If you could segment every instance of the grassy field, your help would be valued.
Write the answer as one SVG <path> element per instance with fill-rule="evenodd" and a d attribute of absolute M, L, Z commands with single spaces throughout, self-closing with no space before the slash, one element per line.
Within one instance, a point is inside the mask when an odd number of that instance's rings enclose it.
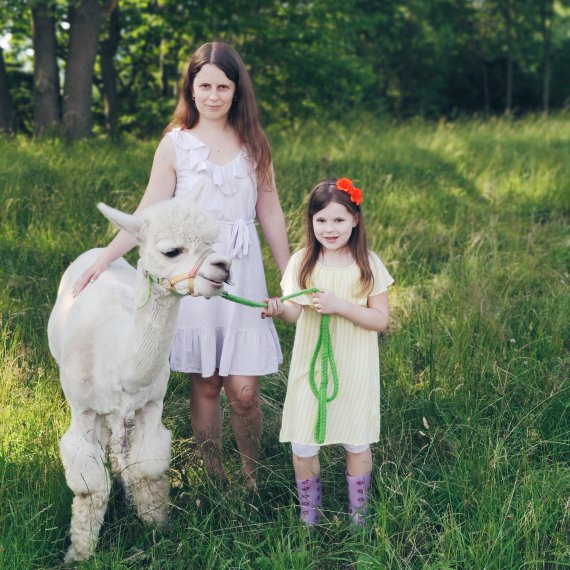
<path fill-rule="evenodd" d="M 294 328 L 278 323 L 286 364 L 279 373 L 261 380 L 265 420 L 258 495 L 242 490 L 237 452 L 227 424 L 222 441 L 232 484 L 218 488 L 207 481 L 193 441 L 188 412 L 189 389 L 185 377 L 174 374 L 168 391 L 164 422 L 174 435 L 172 521 L 164 533 L 144 528 L 115 487 L 95 559 L 79 566 L 90 569 L 286 568 L 493 569 L 570 568 L 570 443 L 570 303 L 570 118 L 534 118 L 519 121 L 388 124 L 372 120 L 349 125 L 311 126 L 271 135 L 280 193 L 294 248 L 301 244 L 300 214 L 311 184 L 327 175 L 351 177 L 365 190 L 364 210 L 371 243 L 397 280 L 389 294 L 393 310 L 390 331 L 381 337 L 382 395 L 382 435 L 376 446 L 370 525 L 362 534 L 352 534 L 347 527 L 343 453 L 331 447 L 322 453 L 326 521 L 316 532 L 307 532 L 297 521 L 290 450 L 278 442 L 278 429 Z M 58 383 L 58 371 L 47 349 L 46 326 L 60 274 L 80 251 L 108 242 L 114 231 L 94 207 L 98 201 L 133 210 L 145 186 L 156 141 L 88 142 L 70 147 L 58 142 L 39 143 L 17 138 L 0 140 L 0 307 L 1 311 L 0 434 L 0 565 L 1 569 L 58 568 L 67 545 L 71 495 L 64 480 L 57 444 L 69 423 L 69 412 Z M 269 291 L 278 294 L 278 274 L 267 256 Z"/>

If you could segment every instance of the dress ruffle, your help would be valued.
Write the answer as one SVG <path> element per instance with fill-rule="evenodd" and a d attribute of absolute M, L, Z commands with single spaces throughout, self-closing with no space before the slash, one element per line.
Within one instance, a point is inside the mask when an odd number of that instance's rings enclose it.
<path fill-rule="evenodd" d="M 172 130 L 173 140 L 176 146 L 186 152 L 180 153 L 178 165 L 182 168 L 187 168 L 195 172 L 208 171 L 208 164 L 207 160 L 210 150 L 206 144 L 198 140 L 196 137 L 190 136 L 179 128 Z"/>
<path fill-rule="evenodd" d="M 242 148 L 234 159 L 224 165 L 220 165 L 209 160 L 210 148 L 203 142 L 191 134 L 178 128 L 172 130 L 172 134 L 175 145 L 183 151 L 178 158 L 180 167 L 197 173 L 202 172 L 208 172 L 211 176 L 213 183 L 223 195 L 230 196 L 238 192 L 239 186 L 235 181 L 249 176 L 248 160 L 245 152 Z"/>
<path fill-rule="evenodd" d="M 282 360 L 280 347 L 275 329 L 271 328 L 253 330 L 249 329 L 240 329 L 228 331 L 220 327 L 215 329 L 183 328 L 178 328 L 173 342 L 170 360 L 171 370 L 190 373 L 198 373 L 205 377 L 211 377 L 218 369 L 219 376 L 235 375 L 260 376 L 275 373 Z"/>

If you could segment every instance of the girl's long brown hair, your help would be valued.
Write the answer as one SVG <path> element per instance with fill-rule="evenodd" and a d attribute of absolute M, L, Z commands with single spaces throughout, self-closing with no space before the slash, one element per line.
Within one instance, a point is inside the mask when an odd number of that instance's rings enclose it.
<path fill-rule="evenodd" d="M 261 126 L 259 115 L 252 82 L 243 61 L 235 49 L 223 42 L 212 42 L 201 45 L 192 56 L 183 80 L 183 84 L 178 103 L 170 123 L 166 129 L 165 133 L 176 127 L 187 129 L 193 128 L 199 122 L 199 113 L 192 98 L 193 94 L 192 88 L 195 77 L 205 64 L 213 64 L 225 73 L 228 78 L 235 83 L 236 90 L 228 119 L 230 124 L 238 134 L 240 144 L 244 146 L 250 158 L 255 162 L 259 180 L 271 186 L 272 182 L 271 155 L 269 142 Z"/>
<path fill-rule="evenodd" d="M 351 201 L 348 193 L 337 189 L 336 184 L 337 178 L 329 178 L 321 181 L 315 185 L 309 197 L 305 222 L 306 240 L 307 246 L 299 269 L 299 283 L 302 289 L 306 289 L 322 248 L 321 244 L 317 241 L 313 227 L 313 216 L 333 202 L 344 205 L 350 213 L 358 217 L 358 223 L 353 229 L 347 245 L 360 270 L 360 281 L 361 287 L 359 293 L 366 296 L 372 289 L 374 278 L 370 264 L 364 220 L 360 207 Z"/>

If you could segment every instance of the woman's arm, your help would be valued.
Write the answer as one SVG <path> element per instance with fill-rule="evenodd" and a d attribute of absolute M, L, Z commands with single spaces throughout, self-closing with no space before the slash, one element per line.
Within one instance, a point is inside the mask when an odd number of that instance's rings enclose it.
<path fill-rule="evenodd" d="M 326 314 L 336 314 L 351 321 L 356 325 L 366 329 L 381 332 L 386 330 L 388 326 L 389 314 L 389 308 L 388 293 L 384 292 L 370 297 L 368 297 L 367 306 L 358 305 L 342 299 L 331 293 L 322 291 L 314 294 L 314 307 L 319 313 Z"/>
<path fill-rule="evenodd" d="M 290 257 L 285 219 L 275 184 L 273 168 L 271 170 L 271 183 L 261 184 L 258 180 L 258 192 L 256 208 L 257 217 L 259 221 L 262 231 L 266 239 L 279 270 L 283 274 Z"/>
<path fill-rule="evenodd" d="M 163 137 L 156 150 L 147 188 L 134 214 L 138 214 L 148 207 L 154 204 L 172 197 L 174 193 L 176 184 L 176 176 L 175 171 L 176 159 L 175 148 L 172 140 L 168 137 Z M 90 281 L 95 280 L 106 270 L 111 263 L 134 248 L 137 244 L 133 237 L 126 232 L 121 230 L 102 252 L 97 259 L 77 280 L 72 291 L 74 297 L 78 295 Z"/>

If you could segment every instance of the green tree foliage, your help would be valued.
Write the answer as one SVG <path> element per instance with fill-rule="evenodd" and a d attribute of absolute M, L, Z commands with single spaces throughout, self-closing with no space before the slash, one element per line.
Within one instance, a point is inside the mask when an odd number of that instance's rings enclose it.
<path fill-rule="evenodd" d="M 237 47 L 251 71 L 265 123 L 279 121 L 301 121 L 314 116 L 338 117 L 359 109 L 401 117 L 420 115 L 431 117 L 503 112 L 511 89 L 511 110 L 515 113 L 542 110 L 546 96 L 551 109 L 561 109 L 570 101 L 570 2 L 566 0 L 291 0 L 287 2 L 280 0 L 120 0 L 120 39 L 115 58 L 117 81 L 119 129 L 142 134 L 158 134 L 168 121 L 176 101 L 181 75 L 191 53 L 204 41 L 223 40 Z M 0 36 L 9 39 L 4 55 L 20 129 L 31 131 L 32 111 L 31 0 L 1 1 L 7 5 L 0 12 Z M 69 0 L 54 0 L 58 17 L 57 28 L 60 72 L 63 76 L 67 59 Z M 98 62 L 94 82 L 94 108 L 96 128 L 105 129 L 102 69 Z M 108 37 L 108 25 L 102 25 L 101 42 Z"/>

